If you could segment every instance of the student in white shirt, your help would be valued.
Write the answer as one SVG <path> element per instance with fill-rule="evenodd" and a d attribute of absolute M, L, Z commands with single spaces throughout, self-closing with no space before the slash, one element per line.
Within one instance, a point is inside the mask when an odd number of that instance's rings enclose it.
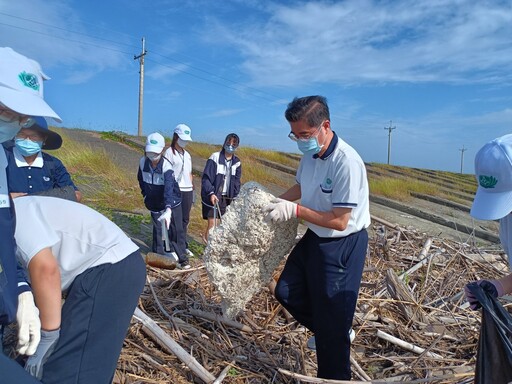
<path fill-rule="evenodd" d="M 52 197 L 27 196 L 14 199 L 17 218 L 15 237 L 17 244 L 17 259 L 27 269 L 41 320 L 41 340 L 35 354 L 27 359 L 26 369 L 45 383 L 108 383 L 112 380 L 130 321 L 145 283 L 145 265 L 136 245 L 126 236 L 122 230 L 104 216 L 89 207 L 72 201 Z M 61 291 L 67 296 L 61 307 Z"/>
<path fill-rule="evenodd" d="M 184 124 L 178 124 L 174 130 L 171 145 L 164 154 L 164 158 L 168 159 L 174 172 L 174 176 L 179 186 L 182 200 L 180 206 L 176 209 L 181 209 L 182 216 L 183 230 L 181 234 L 184 238 L 186 246 L 186 252 L 189 257 L 195 256 L 188 248 L 187 235 L 187 231 L 190 219 L 190 212 L 193 204 L 194 190 L 192 170 L 192 162 L 190 154 L 185 148 L 192 140 L 190 127 Z"/>

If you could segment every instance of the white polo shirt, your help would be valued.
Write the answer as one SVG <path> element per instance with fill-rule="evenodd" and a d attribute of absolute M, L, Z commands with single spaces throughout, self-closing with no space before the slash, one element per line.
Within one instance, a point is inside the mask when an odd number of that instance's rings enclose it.
<path fill-rule="evenodd" d="M 347 227 L 344 231 L 340 231 L 320 226 L 307 222 L 306 225 L 320 237 L 344 237 L 368 227 L 370 223 L 369 200 L 369 191 L 366 170 L 363 160 L 355 150 L 335 134 L 328 148 L 322 157 L 305 155 L 301 159 L 297 173 L 296 179 L 301 189 L 301 204 L 314 210 L 327 212 L 335 208 L 351 208 L 351 213 Z"/>
<path fill-rule="evenodd" d="M 119 262 L 139 249 L 124 233 L 119 227 L 98 212 L 82 204 L 59 198 L 39 196 L 25 196 L 14 199 L 16 214 L 16 226 L 15 237 L 17 244 L 17 257 L 22 266 L 27 268 L 32 258 L 42 249 L 50 247 L 59 265 L 61 276 L 61 290 L 66 290 L 78 275 L 90 268 L 103 264 Z"/>
<path fill-rule="evenodd" d="M 184 192 L 191 191 L 193 190 L 193 185 L 191 177 L 192 169 L 192 163 L 190 154 L 185 150 L 183 154 L 180 154 L 177 149 L 174 154 L 170 146 L 163 155 L 170 161 L 174 174 L 175 178 L 179 185 L 180 190 Z"/>
<path fill-rule="evenodd" d="M 508 257 L 509 263 L 509 269 L 512 269 L 512 213 L 509 213 L 508 215 L 500 219 L 499 224 L 500 222 L 499 232 L 500 240 L 503 248 Z"/>

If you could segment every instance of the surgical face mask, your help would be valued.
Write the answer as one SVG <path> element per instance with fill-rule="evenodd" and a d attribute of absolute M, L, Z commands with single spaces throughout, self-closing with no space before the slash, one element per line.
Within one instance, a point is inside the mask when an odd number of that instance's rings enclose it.
<path fill-rule="evenodd" d="M 297 141 L 297 145 L 299 150 L 305 154 L 309 155 L 313 155 L 319 153 L 321 150 L 323 146 L 319 144 L 317 137 L 313 137 L 305 141 L 301 140 Z"/>
<path fill-rule="evenodd" d="M 161 153 L 157 153 L 149 152 L 145 154 L 147 155 L 146 156 L 150 161 L 155 162 L 161 159 Z"/>
<path fill-rule="evenodd" d="M 17 121 L 9 122 L 5 122 L 0 120 L 0 143 L 2 143 L 11 139 L 16 135 L 21 128 L 19 122 Z"/>
<path fill-rule="evenodd" d="M 29 139 L 24 139 L 16 138 L 15 141 L 15 145 L 16 147 L 20 152 L 23 156 L 30 156 L 38 153 L 41 151 L 43 143 L 42 141 L 33 141 Z"/>
<path fill-rule="evenodd" d="M 234 153 L 236 149 L 236 146 L 232 145 L 230 145 L 226 144 L 224 147 L 225 151 L 230 154 Z"/>
<path fill-rule="evenodd" d="M 178 137 L 177 143 L 181 148 L 185 148 L 187 146 L 188 142 L 179 138 Z"/>

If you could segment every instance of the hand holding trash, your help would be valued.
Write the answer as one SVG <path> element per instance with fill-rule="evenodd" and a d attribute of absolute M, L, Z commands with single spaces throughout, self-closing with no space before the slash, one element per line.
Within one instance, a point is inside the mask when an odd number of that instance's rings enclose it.
<path fill-rule="evenodd" d="M 262 208 L 263 212 L 268 214 L 263 219 L 268 222 L 270 221 L 275 222 L 282 222 L 287 221 L 293 218 L 297 218 L 298 214 L 299 205 L 290 201 L 285 200 L 280 198 L 275 198 L 266 206 Z"/>
<path fill-rule="evenodd" d="M 500 297 L 504 295 L 504 289 L 502 284 L 497 280 L 480 280 L 475 283 L 477 284 L 494 297 L 496 298 Z M 472 310 L 478 310 L 481 306 L 477 299 L 475 297 L 470 291 L 467 284 L 464 289 L 466 298 L 469 303 Z"/>
<path fill-rule="evenodd" d="M 165 221 L 166 228 L 169 229 L 171 220 L 172 212 L 170 208 L 166 208 L 165 212 L 157 219 L 160 221 Z"/>

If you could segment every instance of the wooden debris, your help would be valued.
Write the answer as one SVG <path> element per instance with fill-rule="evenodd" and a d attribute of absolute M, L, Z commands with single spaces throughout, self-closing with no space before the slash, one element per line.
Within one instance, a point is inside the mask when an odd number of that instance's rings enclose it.
<path fill-rule="evenodd" d="M 497 278 L 509 272 L 506 264 L 500 262 L 502 253 L 499 246 L 487 246 L 483 251 L 472 237 L 458 242 L 375 221 L 375 226 L 370 231 L 370 245 L 353 325 L 356 336 L 352 348 L 353 379 L 374 383 L 405 382 L 414 383 L 448 383 L 467 384 L 473 381 L 481 313 L 467 308 L 463 293 L 464 284 L 479 279 Z M 230 384 L 255 383 L 337 383 L 316 378 L 316 354 L 306 348 L 306 342 L 312 334 L 298 323 L 281 307 L 272 294 L 273 284 L 259 291 L 246 306 L 246 311 L 230 322 L 222 316 L 220 297 L 210 282 L 201 261 L 193 260 L 194 271 L 169 271 L 148 267 L 148 274 L 152 283 L 141 296 L 140 307 L 160 329 L 163 337 L 171 340 L 182 349 L 180 358 L 173 350 L 173 343 L 166 344 L 156 340 L 140 323 L 134 322 L 130 328 L 115 376 L 116 383 L 183 383 L 220 382 Z M 372 232 L 386 224 L 386 229 L 379 229 L 379 237 Z"/>

